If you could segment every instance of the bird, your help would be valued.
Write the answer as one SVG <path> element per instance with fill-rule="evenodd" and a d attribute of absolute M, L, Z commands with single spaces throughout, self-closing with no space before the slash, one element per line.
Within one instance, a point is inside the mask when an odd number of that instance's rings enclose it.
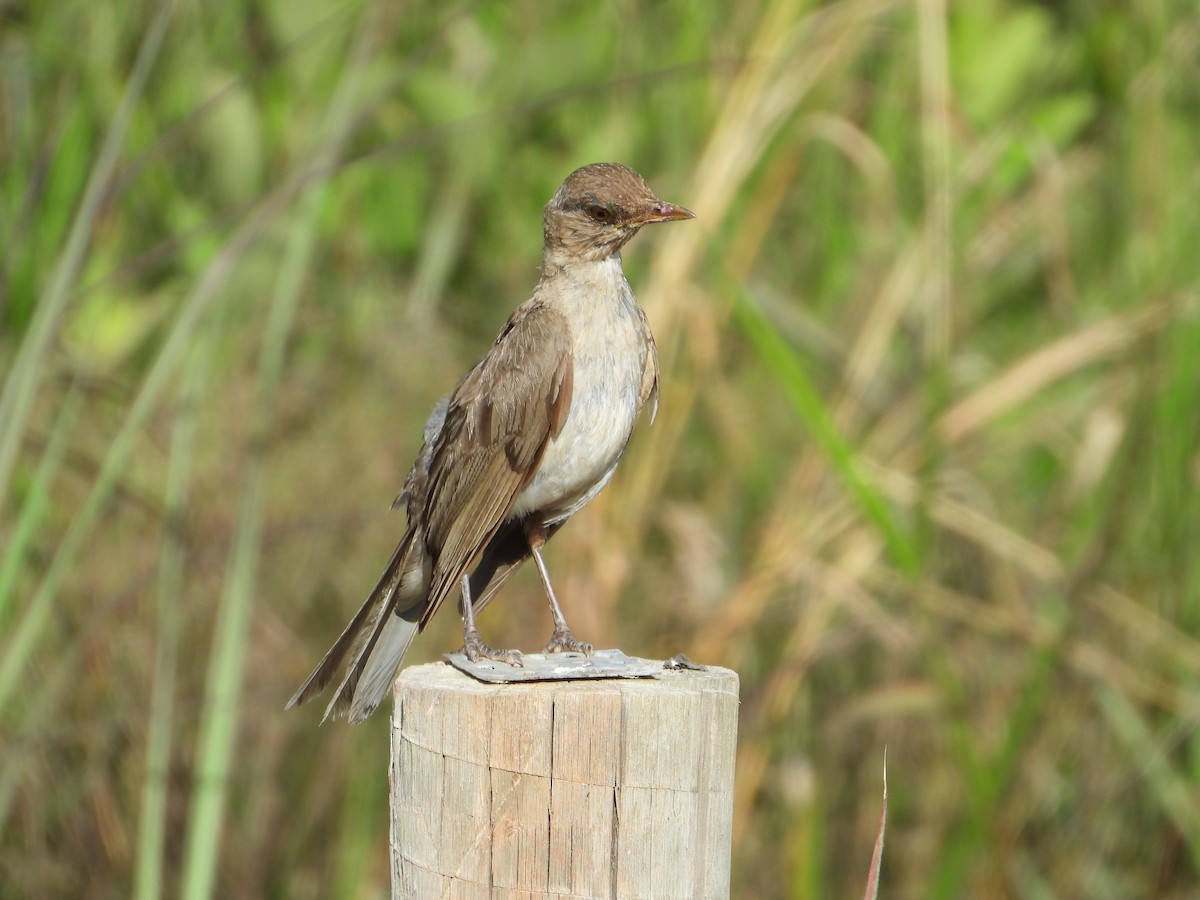
<path fill-rule="evenodd" d="M 575 639 L 565 619 L 543 559 L 542 548 L 564 523 L 598 494 L 613 475 L 643 408 L 649 404 L 651 422 L 657 410 L 659 371 L 656 345 L 646 316 L 624 275 L 620 250 L 643 226 L 696 218 L 691 210 L 660 200 L 635 170 L 617 163 L 595 163 L 571 172 L 544 208 L 541 275 L 530 297 L 515 309 L 484 356 L 435 407 L 423 430 L 421 447 L 393 507 L 407 510 L 408 526 L 373 590 L 346 628 L 287 704 L 287 709 L 310 700 L 343 673 L 322 720 L 344 718 L 355 724 L 367 718 L 384 699 L 415 636 L 424 629 L 446 598 L 458 591 L 466 657 L 522 665 L 520 651 L 494 649 L 482 641 L 474 618 L 525 560 L 533 559 L 549 604 L 554 630 L 543 652 L 592 653 L 592 645 Z"/>

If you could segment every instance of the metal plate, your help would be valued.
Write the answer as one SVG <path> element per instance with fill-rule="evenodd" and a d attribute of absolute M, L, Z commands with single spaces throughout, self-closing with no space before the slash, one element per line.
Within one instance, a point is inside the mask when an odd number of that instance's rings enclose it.
<path fill-rule="evenodd" d="M 590 657 L 578 653 L 524 654 L 522 667 L 515 667 L 502 662 L 487 660 L 472 662 L 461 651 L 445 655 L 445 659 L 457 669 L 483 682 L 497 684 L 544 681 L 627 678 L 656 678 L 662 676 L 663 662 L 628 656 L 618 649 L 596 650 Z"/>

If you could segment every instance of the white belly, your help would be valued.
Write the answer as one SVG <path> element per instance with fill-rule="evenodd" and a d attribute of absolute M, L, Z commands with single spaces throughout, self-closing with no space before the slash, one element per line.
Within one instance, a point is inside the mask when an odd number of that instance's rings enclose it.
<path fill-rule="evenodd" d="M 621 304 L 583 303 L 573 311 L 570 319 L 574 337 L 571 407 L 562 431 L 548 445 L 534 478 L 517 498 L 511 512 L 518 516 L 537 511 L 545 512 L 547 524 L 566 519 L 593 498 L 610 479 L 630 437 L 639 412 L 639 398 L 646 355 L 646 342 L 636 305 L 617 263 L 617 272 L 623 291 Z"/>

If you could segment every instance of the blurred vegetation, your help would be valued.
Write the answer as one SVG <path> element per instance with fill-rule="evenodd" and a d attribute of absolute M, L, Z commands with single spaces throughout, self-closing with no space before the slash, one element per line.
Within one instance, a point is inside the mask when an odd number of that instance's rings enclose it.
<path fill-rule="evenodd" d="M 642 655 L 687 654 L 742 674 L 734 897 L 819 898 L 861 895 L 878 821 L 884 745 L 888 750 L 890 817 L 881 891 L 887 897 L 1194 897 L 1200 883 L 1200 216 L 1200 8 L 1191 0 L 945 0 L 731 3 L 394 3 L 257 0 L 225 4 L 6 0 L 0 4 L 0 863 L 0 897 L 386 897 L 386 715 L 356 729 L 316 727 L 319 709 L 283 714 L 283 703 L 359 604 L 404 526 L 387 508 L 415 451 L 426 412 L 476 358 L 537 278 L 541 204 L 578 164 L 625 161 L 700 220 L 640 236 L 626 253 L 627 270 L 660 340 L 664 367 L 660 418 L 640 430 L 613 485 L 550 546 L 551 563 L 577 634 Z M 548 627 L 537 585 L 526 571 L 481 622 L 499 644 L 537 644 Z M 414 654 L 428 660 L 457 645 L 457 622 L 443 613 Z"/>

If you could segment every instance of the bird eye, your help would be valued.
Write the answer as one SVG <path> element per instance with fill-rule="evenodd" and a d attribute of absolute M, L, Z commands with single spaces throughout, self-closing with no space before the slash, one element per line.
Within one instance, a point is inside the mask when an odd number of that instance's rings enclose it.
<path fill-rule="evenodd" d="M 585 210 L 591 218 L 597 222 L 602 223 L 607 223 L 610 219 L 610 211 L 605 207 L 597 205 L 589 205 Z"/>

